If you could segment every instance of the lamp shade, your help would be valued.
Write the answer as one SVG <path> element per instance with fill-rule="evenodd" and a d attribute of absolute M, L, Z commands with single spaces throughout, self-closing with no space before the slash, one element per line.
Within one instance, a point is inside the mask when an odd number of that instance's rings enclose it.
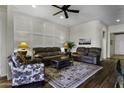
<path fill-rule="evenodd" d="M 64 48 L 67 49 L 68 49 L 68 43 L 66 41 L 64 44 Z"/>
<path fill-rule="evenodd" d="M 25 49 L 30 47 L 28 45 L 26 42 L 21 42 L 18 47 L 19 48 Z"/>

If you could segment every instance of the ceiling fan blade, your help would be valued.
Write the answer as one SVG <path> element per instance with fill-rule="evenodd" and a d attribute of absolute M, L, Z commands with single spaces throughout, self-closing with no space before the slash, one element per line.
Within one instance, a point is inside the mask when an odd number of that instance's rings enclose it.
<path fill-rule="evenodd" d="M 68 15 L 66 11 L 64 11 L 65 17 L 68 18 Z"/>
<path fill-rule="evenodd" d="M 74 10 L 69 9 L 67 10 L 68 12 L 79 13 L 79 10 Z"/>
<path fill-rule="evenodd" d="M 65 11 L 72 5 L 64 5 L 63 4 L 62 9 Z"/>
<path fill-rule="evenodd" d="M 67 10 L 71 5 L 66 5 Z"/>
<path fill-rule="evenodd" d="M 52 5 L 52 6 L 57 8 L 62 9 L 62 8 L 56 5 Z"/>
<path fill-rule="evenodd" d="M 53 16 L 54 16 L 64 11 L 60 11 L 58 12 L 53 14 Z"/>

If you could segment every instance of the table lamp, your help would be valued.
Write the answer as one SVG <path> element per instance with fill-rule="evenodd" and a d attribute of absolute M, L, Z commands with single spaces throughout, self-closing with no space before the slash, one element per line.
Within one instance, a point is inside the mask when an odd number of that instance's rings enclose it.
<path fill-rule="evenodd" d="M 68 42 L 65 42 L 64 45 L 65 52 L 67 52 L 68 46 Z"/>
<path fill-rule="evenodd" d="M 18 51 L 25 55 L 27 54 L 27 50 L 25 49 L 29 48 L 29 44 L 28 46 L 27 42 L 21 42 L 18 47 L 19 48 L 22 50 Z"/>

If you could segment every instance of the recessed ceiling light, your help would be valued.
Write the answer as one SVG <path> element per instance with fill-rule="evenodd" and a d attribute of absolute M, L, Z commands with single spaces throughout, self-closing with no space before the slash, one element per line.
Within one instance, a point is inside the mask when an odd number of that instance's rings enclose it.
<path fill-rule="evenodd" d="M 119 23 L 120 21 L 120 19 L 118 19 L 115 21 Z"/>
<path fill-rule="evenodd" d="M 62 16 L 60 16 L 60 19 L 64 19 L 64 17 Z"/>
<path fill-rule="evenodd" d="M 33 8 L 36 8 L 36 5 L 32 5 Z"/>

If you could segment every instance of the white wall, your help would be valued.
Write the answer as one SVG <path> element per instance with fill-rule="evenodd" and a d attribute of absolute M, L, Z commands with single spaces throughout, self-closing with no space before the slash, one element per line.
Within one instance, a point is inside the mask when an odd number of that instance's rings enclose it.
<path fill-rule="evenodd" d="M 9 67 L 7 57 L 11 55 L 12 52 L 13 54 L 14 48 L 14 26 L 13 17 L 14 19 L 13 12 L 13 6 L 9 5 L 7 7 L 7 30 L 5 38 L 6 36 L 6 47 L 5 45 L 6 49 L 6 58 L 7 64 L 6 65 L 7 69 L 6 67 L 7 71 L 7 78 L 8 80 L 11 79 L 11 75 L 10 71 L 11 73 L 10 65 Z"/>
<path fill-rule="evenodd" d="M 6 13 L 7 15 L 6 11 L 6 7 L 4 6 L 0 6 L 0 76 L 6 76 L 7 72 L 6 74 L 6 66 L 7 62 L 6 61 L 6 32 L 7 28 L 6 30 L 7 26 L 7 17 Z"/>
<path fill-rule="evenodd" d="M 101 43 L 102 41 L 102 51 L 101 55 L 103 59 L 106 59 L 107 57 L 107 39 L 108 31 L 108 27 L 104 24 L 100 22 L 100 23 L 102 26 L 100 30 L 102 33 L 102 38 L 101 36 L 102 40 Z M 103 32 L 104 32 L 105 33 L 103 33 Z M 103 35 L 104 34 L 104 37 Z"/>
<path fill-rule="evenodd" d="M 110 56 L 114 55 L 115 53 L 115 36 L 112 32 L 110 35 L 111 39 L 110 37 Z"/>
<path fill-rule="evenodd" d="M 14 35 L 15 41 L 14 46 L 16 49 L 18 45 L 19 43 L 19 42 L 23 41 L 27 41 L 29 43 L 30 47 L 30 48 L 35 47 L 50 47 L 54 46 L 58 47 L 62 47 L 64 42 L 68 40 L 69 39 L 68 35 L 69 37 L 69 32 L 67 27 L 57 24 L 51 22 L 44 19 L 39 18 L 30 16 L 25 14 L 15 12 L 14 15 Z"/>
<path fill-rule="evenodd" d="M 124 56 L 124 34 L 119 34 L 121 35 L 115 35 L 115 54 L 123 54 Z"/>
<path fill-rule="evenodd" d="M 13 14 L 12 16 L 13 12 L 10 10 L 12 10 L 12 6 L 0 6 L 0 77 L 8 75 L 6 76 L 9 76 L 10 72 L 9 66 L 8 65 L 8 61 L 7 57 L 11 54 L 14 48 L 13 45 L 14 45 L 13 41 L 14 43 L 14 35 L 13 31 L 14 33 L 13 26 Z"/>
<path fill-rule="evenodd" d="M 107 56 L 110 57 L 110 34 L 113 33 L 124 32 L 124 24 L 119 24 L 121 25 L 115 25 L 109 26 L 108 31 L 108 51 Z"/>
<path fill-rule="evenodd" d="M 107 33 L 106 35 L 107 31 L 106 33 L 107 29 L 105 25 L 104 27 L 104 23 L 103 25 L 100 21 L 95 20 L 93 21 L 92 21 L 82 24 L 74 26 L 70 28 L 70 40 L 76 43 L 76 47 L 75 49 L 74 47 L 73 51 L 76 51 L 77 46 L 78 47 L 82 46 L 85 47 L 96 47 L 105 48 L 101 50 L 105 51 L 102 53 L 102 56 L 103 58 L 107 56 L 105 56 L 106 54 L 106 44 L 103 46 L 102 40 L 103 41 L 104 41 L 105 44 L 106 42 L 107 38 Z M 91 45 L 81 45 L 77 44 L 79 43 L 79 39 L 81 38 L 83 39 L 87 38 L 85 39 L 91 39 Z M 102 34 L 104 30 L 105 31 L 105 35 L 104 39 L 106 40 L 103 40 L 103 38 Z"/>

